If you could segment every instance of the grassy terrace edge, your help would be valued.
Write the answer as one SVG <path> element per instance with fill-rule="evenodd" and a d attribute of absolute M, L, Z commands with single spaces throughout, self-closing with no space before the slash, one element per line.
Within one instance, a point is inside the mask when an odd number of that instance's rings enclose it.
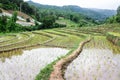
<path fill-rule="evenodd" d="M 53 70 L 53 65 L 54 65 L 60 60 L 63 58 L 64 58 L 71 54 L 77 47 L 78 46 L 75 47 L 68 52 L 65 56 L 58 57 L 56 60 L 49 64 L 39 72 L 40 73 L 36 76 L 35 80 L 49 80 L 50 75 Z"/>
<path fill-rule="evenodd" d="M 118 46 L 120 46 L 120 34 L 118 33 L 112 32 L 108 32 L 106 37 L 109 41 Z"/>
<path fill-rule="evenodd" d="M 50 76 L 54 69 L 53 67 L 56 63 L 62 59 L 67 57 L 73 53 L 79 46 L 79 44 L 78 44 L 70 50 L 65 56 L 58 57 L 56 60 L 49 64 L 47 66 L 43 68 L 35 78 L 35 80 L 49 80 Z M 85 39 L 80 42 L 79 43 L 81 43 L 81 42 L 87 40 Z"/>

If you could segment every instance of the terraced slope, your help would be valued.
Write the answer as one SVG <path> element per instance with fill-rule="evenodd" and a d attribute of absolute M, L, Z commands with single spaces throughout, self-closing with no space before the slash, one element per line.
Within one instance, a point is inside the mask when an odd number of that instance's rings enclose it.
<path fill-rule="evenodd" d="M 104 79 L 109 80 L 119 80 L 120 78 L 119 76 L 120 72 L 118 69 L 120 68 L 120 60 L 119 62 L 120 55 L 117 54 L 120 54 L 120 48 L 113 47 L 113 44 L 108 42 L 107 41 L 105 37 L 99 36 L 95 36 L 93 40 L 85 46 L 82 53 L 78 56 L 79 57 L 75 59 L 67 68 L 65 75 L 65 79 L 68 80 L 106 80 Z"/>
<path fill-rule="evenodd" d="M 6 56 L 7 58 L 11 53 L 11 57 L 13 53 L 17 54 L 15 53 L 19 54 L 19 51 L 21 54 L 21 50 L 24 49 L 29 48 L 27 49 L 34 47 L 32 48 L 37 47 L 44 47 L 42 46 L 46 47 L 44 46 L 49 47 L 56 47 L 69 48 L 69 49 L 73 48 L 77 45 L 78 45 L 79 42 L 84 39 L 87 35 L 80 34 L 72 32 L 67 31 L 67 33 L 63 28 L 62 30 L 56 29 L 53 29 L 49 30 L 43 30 L 31 32 L 27 32 L 21 33 L 10 35 L 5 36 L 1 36 L 0 41 L 0 57 Z"/>
<path fill-rule="evenodd" d="M 120 47 L 115 45 L 115 44 L 110 41 L 108 41 L 106 37 L 106 33 L 110 31 L 111 33 L 113 30 L 114 34 L 115 35 L 119 36 L 118 31 L 120 31 L 120 27 L 119 30 L 117 27 L 110 29 L 112 28 L 108 27 L 110 28 L 106 27 L 107 28 L 103 27 L 98 28 L 100 27 L 96 28 L 90 28 L 92 29 L 88 28 L 88 30 L 87 28 L 82 30 L 83 32 L 87 30 L 89 32 L 86 33 L 90 34 L 90 32 L 92 33 L 91 35 L 95 38 L 89 43 L 85 46 L 84 47 L 83 51 L 82 52 L 67 68 L 65 72 L 64 78 L 66 79 L 64 80 L 120 80 L 119 73 L 120 75 L 120 71 L 118 70 L 120 67 L 120 60 L 119 62 L 120 54 Z M 97 34 L 98 33 L 102 35 L 93 35 L 97 30 Z M 77 32 L 81 32 L 77 29 L 76 28 Z M 118 30 L 115 29 L 117 28 Z"/>
<path fill-rule="evenodd" d="M 69 34 L 69 32 L 64 33 L 62 32 L 56 31 L 60 29 L 55 30 L 57 29 L 53 29 L 49 30 L 43 30 L 30 32 L 26 32 L 17 34 L 14 35 L 15 39 L 13 39 L 9 41 L 7 41 L 3 43 L 1 43 L 0 48 L 1 51 L 0 56 L 2 58 L 0 58 L 4 63 L 4 66 L 3 63 L 1 62 L 0 61 L 1 65 L 2 65 L 5 67 L 7 65 L 11 66 L 8 63 L 9 60 L 11 65 L 12 64 L 16 67 L 16 71 L 21 65 L 23 65 L 23 66 L 22 70 L 24 67 L 24 65 L 29 65 L 28 63 L 30 63 L 30 62 L 24 62 L 27 61 L 27 60 L 31 58 L 28 58 L 24 59 L 26 60 L 18 63 L 22 63 L 17 65 L 19 66 L 18 67 L 14 65 L 18 64 L 14 61 L 13 57 L 14 58 L 16 58 L 14 59 L 21 58 L 24 55 L 26 56 L 25 57 L 29 56 L 28 57 L 34 52 L 31 52 L 30 54 L 25 53 L 22 52 L 22 50 L 26 49 L 30 49 L 38 47 L 60 47 L 63 48 L 71 49 L 77 46 L 80 41 L 84 40 L 84 38 L 88 37 L 86 36 L 85 35 L 83 39 L 83 37 L 79 37 L 75 34 Z M 9 69 L 9 74 L 7 75 L 11 76 L 11 70 L 14 76 L 15 73 L 17 77 L 17 74 L 19 73 L 13 70 L 13 66 L 12 65 L 10 71 Z M 58 54 L 58 53 L 59 52 L 55 51 L 56 53 L 52 54 L 49 52 L 51 51 L 47 52 L 51 54 L 48 55 L 48 59 L 52 59 L 53 56 Z M 27 74 L 23 71 L 20 71 L 20 76 L 18 76 L 18 77 L 23 76 L 19 79 L 25 79 L 25 74 Z M 37 52 L 33 54 L 33 58 L 36 53 L 38 55 L 42 58 L 42 52 L 39 54 L 39 52 Z M 33 68 L 36 68 L 32 66 L 33 65 L 39 65 L 40 63 L 37 64 L 37 61 L 36 64 L 31 63 L 31 66 L 33 67 L 31 68 L 33 72 Z M 1 74 L 5 76 L 6 76 L 4 72 L 5 72 L 5 68 L 4 67 L 2 71 Z M 26 77 L 26 78 L 30 80 L 30 79 L 29 75 L 32 75 L 30 74 Z M 48 64 L 48 62 L 46 62 L 47 64 L 46 64 L 42 67 L 40 67 L 41 70 L 44 66 Z M 38 56 L 33 60 L 37 60 L 38 62 L 37 58 L 39 58 Z M 0 79 L 8 79 L 1 76 L 2 78 Z M 15 79 L 15 77 L 11 77 L 11 79 Z M 12 57 L 10 59 L 6 58 L 8 57 Z M 56 59 L 57 59 L 58 56 L 56 56 L 55 60 Z M 46 52 L 47 51 L 49 50 L 46 48 Z M 15 55 L 19 55 L 20 56 L 15 56 Z M 33 76 L 30 78 L 33 79 Z M 65 52 L 64 55 L 66 54 Z M 44 59 L 44 54 L 43 57 Z M 26 55 L 24 54 L 26 54 L 28 55 Z M 6 59 L 4 59 L 5 57 Z M 50 60 L 52 61 L 54 60 Z M 30 61 L 32 62 L 34 61 Z M 12 63 L 13 61 L 14 63 Z M 14 64 L 15 62 L 16 64 Z M 2 68 L 2 66 L 0 67 Z M 26 68 L 25 70 L 27 70 Z M 22 75 L 23 73 L 24 75 Z M 35 73 L 34 75 L 36 75 Z M 31 57 L 32 59 L 32 56 Z M 52 57 L 49 57 L 50 56 Z M 7 63 L 6 61 L 7 60 Z"/>
<path fill-rule="evenodd" d="M 68 76 L 74 76 L 75 80 L 79 80 L 82 76 L 83 80 L 89 78 L 89 76 L 86 76 L 90 73 L 85 74 L 87 73 L 85 71 L 80 71 L 73 73 L 75 70 L 80 69 L 84 67 L 78 67 L 82 64 L 84 66 L 87 66 L 89 61 L 87 62 L 84 61 L 91 59 L 92 57 L 94 62 L 94 57 L 98 57 L 98 62 L 103 63 L 105 62 L 99 60 L 105 57 L 106 61 L 110 62 L 108 60 L 109 56 L 111 61 L 112 60 L 113 62 L 112 58 L 115 58 L 115 63 L 116 62 L 119 64 L 116 60 L 117 58 L 113 56 L 112 51 L 114 54 L 114 56 L 119 55 L 120 51 L 120 47 L 117 46 L 112 43 L 106 39 L 106 33 L 109 32 L 119 33 L 120 31 L 120 29 L 117 23 L 116 25 L 104 25 L 94 27 L 74 28 L 61 28 L 44 30 L 40 30 L 31 32 L 27 32 L 14 34 L 4 36 L 0 36 L 0 58 L 2 61 L 6 61 L 2 58 L 6 58 L 11 57 L 15 55 L 22 55 L 23 52 L 22 51 L 26 49 L 40 48 L 43 47 L 56 47 L 69 49 L 69 50 L 77 48 L 77 47 L 81 41 L 85 40 L 85 39 L 90 36 L 95 38 L 90 42 L 90 43 L 85 46 L 82 54 L 83 60 L 81 61 L 75 60 L 75 63 L 74 62 L 69 65 L 71 66 L 68 66 L 68 73 L 66 70 L 67 76 L 65 73 L 65 78 L 69 80 L 70 80 L 70 77 Z M 98 77 L 100 76 L 99 75 L 95 75 L 93 74 L 91 79 L 102 79 Z M 44 76 L 42 73 L 43 77 L 41 78 L 37 78 L 39 79 L 43 79 L 48 80 L 50 72 L 47 76 Z M 90 67 L 91 70 L 91 66 L 89 66 L 89 68 L 84 68 L 84 70 L 89 70 Z M 88 64 L 91 65 L 99 65 L 95 62 L 95 64 Z M 101 67 L 99 68 L 99 66 L 97 66 L 94 68 L 98 67 L 101 71 Z M 90 54 L 95 55 L 97 56 L 91 56 L 92 55 Z M 103 57 L 104 53 L 106 55 Z M 101 63 L 100 66 L 104 65 L 102 64 Z M 100 57 L 97 55 L 98 54 L 100 55 Z M 109 55 L 108 53 L 110 53 L 110 57 Z M 81 60 L 81 56 L 80 54 L 80 58 Z M 73 67 L 73 65 L 74 63 L 75 65 Z M 78 65 L 77 66 L 76 64 L 80 64 Z M 76 76 L 75 78 L 74 73 Z M 80 76 L 78 75 L 83 74 Z M 102 56 L 100 54 L 101 52 Z M 112 68 L 110 67 L 109 67 L 110 69 Z M 67 74 L 69 73 L 71 73 L 71 74 Z M 85 64 L 82 63 L 87 63 Z M 119 68 L 118 65 L 117 67 Z M 85 72 L 85 73 L 81 73 L 84 72 Z M 114 28 L 112 27 L 114 26 Z M 72 66 L 70 65 L 72 64 Z M 113 67 L 115 67 L 114 65 Z M 117 74 L 116 72 L 115 74 Z M 110 74 L 109 76 L 111 76 Z M 83 77 L 84 75 L 84 79 Z M 107 62 L 106 63 L 107 65 Z M 111 65 L 112 67 L 112 64 Z M 75 69 L 74 68 L 75 66 Z M 40 73 L 41 75 L 41 72 Z"/>

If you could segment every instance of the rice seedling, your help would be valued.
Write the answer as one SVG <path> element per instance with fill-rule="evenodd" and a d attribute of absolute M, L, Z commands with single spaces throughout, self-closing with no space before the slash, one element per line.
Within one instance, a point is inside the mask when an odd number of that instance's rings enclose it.
<path fill-rule="evenodd" d="M 119 80 L 120 79 L 117 75 L 119 74 L 119 70 L 118 72 L 112 72 L 111 74 L 111 70 L 115 70 L 115 71 L 119 69 L 120 67 L 119 65 L 120 65 L 119 59 L 120 55 L 116 55 L 111 51 L 115 49 L 112 46 L 111 49 L 108 45 L 111 43 L 107 43 L 107 41 L 105 37 L 103 36 L 104 37 L 98 36 L 96 36 L 93 41 L 92 41 L 85 46 L 83 51 L 79 57 L 77 58 L 68 66 L 64 76 L 66 80 L 73 80 L 70 77 L 70 76 L 75 77 L 73 72 L 76 72 L 79 77 L 78 77 L 74 80 L 80 80 L 80 79 L 84 80 L 88 79 L 93 80 L 97 79 L 98 80 L 102 80 L 106 79 L 109 80 L 113 80 L 115 78 L 117 80 Z M 114 61 L 114 58 L 116 58 L 115 62 L 119 64 L 117 65 L 113 65 L 113 63 L 109 62 L 111 61 L 109 60 Z M 82 69 L 86 70 L 85 71 L 85 72 L 83 75 Z M 94 46 L 90 46 L 93 44 L 94 44 Z M 111 77 L 111 78 L 109 77 L 110 75 Z M 72 71 L 71 69 L 72 67 Z M 73 65 L 74 64 L 76 65 Z M 74 66 L 76 67 L 73 67 Z M 84 68 L 81 68 L 82 67 Z"/>
<path fill-rule="evenodd" d="M 32 48 L 49 47 L 60 47 L 70 49 L 74 49 L 78 44 L 80 42 L 90 35 L 92 35 L 94 38 L 91 42 L 85 45 L 84 48 L 83 52 L 79 55 L 79 57 L 72 62 L 68 67 L 65 73 L 66 73 L 65 76 L 66 80 L 72 80 L 73 78 L 72 79 L 73 75 L 75 80 L 83 79 L 82 80 L 90 79 L 93 80 L 99 80 L 97 79 L 103 80 L 105 79 L 110 80 L 114 79 L 115 80 L 119 80 L 119 77 L 115 75 L 119 75 L 117 72 L 120 67 L 119 68 L 120 60 L 119 62 L 120 55 L 119 57 L 120 51 L 120 47 L 116 46 L 110 42 L 106 39 L 106 33 L 109 32 L 114 32 L 116 36 L 117 35 L 119 34 L 120 29 L 115 24 L 114 30 L 110 28 L 114 25 L 101 25 L 103 26 L 91 27 L 93 28 L 88 27 L 80 28 L 67 28 L 49 29 L 37 31 L 21 33 L 8 35 L 2 36 L 0 38 L 0 60 L 1 58 L 0 65 L 0 69 L 1 73 L 0 78 L 3 80 L 7 80 L 12 78 L 14 80 L 18 78 L 16 77 L 20 77 L 20 80 L 31 80 L 35 79 L 35 77 L 40 71 L 41 76 L 43 74 L 41 71 L 45 72 L 50 71 L 49 73 L 43 76 L 47 78 L 47 80 L 50 73 L 52 70 L 53 63 L 50 62 L 53 62 L 61 54 L 65 55 L 68 52 L 61 52 L 59 55 L 59 50 L 50 50 L 45 48 L 45 50 L 41 51 L 36 51 Z M 7 70 L 8 74 L 4 74 Z M 24 51 L 23 50 L 27 49 L 27 51 L 22 52 Z M 46 67 L 47 64 L 51 64 L 47 66 Z M 11 65 L 9 64 L 13 64 L 13 66 Z"/>
<path fill-rule="evenodd" d="M 69 50 L 57 48 L 42 48 L 38 49 L 34 49 L 29 51 L 28 50 L 23 52 L 24 53 L 20 56 L 12 56 L 11 59 L 6 59 L 4 63 L 0 61 L 0 70 L 3 75 L 2 74 L 0 78 L 4 80 L 9 80 L 7 79 L 14 80 L 16 78 L 20 80 L 34 80 L 36 75 L 38 74 L 41 69 L 42 69 L 48 64 L 57 59 L 58 55 L 59 57 L 66 54 Z M 6 71 L 7 70 L 7 73 L 5 73 Z M 7 69 L 6 68 L 7 66 Z M 8 75 L 10 76 L 7 76 Z"/>

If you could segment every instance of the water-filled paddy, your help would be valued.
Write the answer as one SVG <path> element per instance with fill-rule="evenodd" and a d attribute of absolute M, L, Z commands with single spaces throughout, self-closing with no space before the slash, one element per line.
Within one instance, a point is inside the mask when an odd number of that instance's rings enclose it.
<path fill-rule="evenodd" d="M 101 38 L 96 38 L 98 39 L 94 39 L 94 41 L 92 41 L 86 46 L 84 48 L 80 55 L 71 63 L 70 64 L 67 68 L 65 72 L 65 76 L 64 76 L 66 80 L 120 80 L 120 53 L 118 48 L 118 51 L 114 51 L 114 48 L 117 48 L 115 47 L 110 46 L 110 45 L 105 39 Z"/>
<path fill-rule="evenodd" d="M 53 61 L 59 57 L 66 54 L 66 52 L 67 54 L 69 50 L 58 48 L 38 48 L 40 49 L 36 49 L 23 51 L 23 54 L 18 56 L 13 56 L 10 58 L 6 58 L 5 62 L 0 61 L 0 80 L 34 80 L 35 76 L 39 73 L 41 69 L 45 67 L 45 66 Z"/>
<path fill-rule="evenodd" d="M 120 56 L 118 53 L 117 55 L 113 54 L 111 50 L 105 49 L 84 49 L 82 53 L 80 53 L 82 54 L 78 56 L 78 58 L 73 61 L 67 68 L 65 75 L 66 80 L 120 80 L 120 70 L 119 72 L 120 66 Z"/>

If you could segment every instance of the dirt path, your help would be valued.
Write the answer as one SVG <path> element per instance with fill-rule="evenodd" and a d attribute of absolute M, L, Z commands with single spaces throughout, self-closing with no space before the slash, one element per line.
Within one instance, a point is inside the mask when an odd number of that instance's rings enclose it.
<path fill-rule="evenodd" d="M 83 46 L 91 40 L 91 38 L 88 39 L 80 43 L 78 48 L 70 55 L 68 57 L 64 58 L 59 61 L 53 66 L 54 68 L 54 69 L 50 76 L 49 80 L 64 80 L 63 75 L 64 77 L 64 71 L 68 65 L 70 63 L 82 52 Z"/>
<path fill-rule="evenodd" d="M 65 72 L 64 76 L 65 80 L 120 80 L 120 75 L 119 77 L 120 71 L 119 72 L 120 67 L 120 59 L 119 61 L 120 57 L 120 51 L 119 51 L 120 49 L 118 49 L 119 47 L 117 49 L 117 46 L 114 46 L 112 43 L 108 42 L 106 38 L 101 36 L 95 36 L 94 39 L 92 39 L 89 43 L 84 46 L 84 48 L 78 57 L 71 62 L 65 71 Z"/>

